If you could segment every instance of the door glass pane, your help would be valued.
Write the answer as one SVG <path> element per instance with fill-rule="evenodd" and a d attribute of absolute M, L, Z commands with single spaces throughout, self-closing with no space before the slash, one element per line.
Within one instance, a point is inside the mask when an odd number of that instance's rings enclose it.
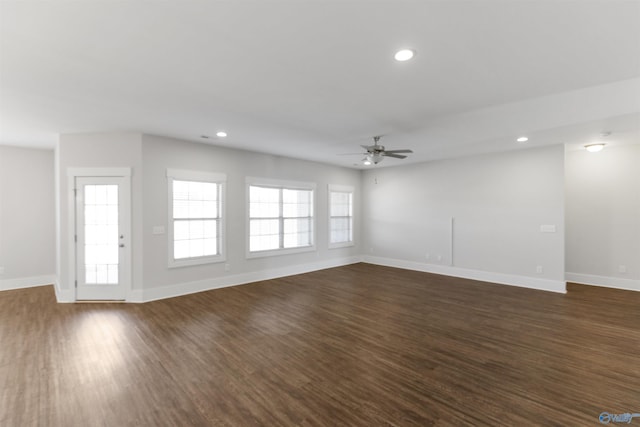
<path fill-rule="evenodd" d="M 118 185 L 84 185 L 84 225 L 85 284 L 118 284 L 119 251 L 118 247 L 119 243 L 118 228 Z"/>

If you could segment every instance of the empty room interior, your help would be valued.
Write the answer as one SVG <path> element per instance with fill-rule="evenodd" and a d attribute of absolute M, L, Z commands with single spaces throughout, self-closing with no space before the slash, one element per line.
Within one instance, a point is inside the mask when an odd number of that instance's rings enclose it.
<path fill-rule="evenodd" d="M 640 1 L 323 1 L 45 2 L 1 0 L 0 15 L 0 426 L 475 426 L 640 424 Z"/>

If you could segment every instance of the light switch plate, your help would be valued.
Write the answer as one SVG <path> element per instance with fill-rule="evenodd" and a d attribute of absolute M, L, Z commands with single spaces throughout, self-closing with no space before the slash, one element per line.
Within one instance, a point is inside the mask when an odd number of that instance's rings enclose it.
<path fill-rule="evenodd" d="M 541 225 L 540 228 L 540 232 L 545 233 L 555 233 L 556 231 L 556 225 Z"/>
<path fill-rule="evenodd" d="M 163 226 L 154 226 L 152 231 L 154 235 L 160 235 L 165 234 L 165 227 Z"/>

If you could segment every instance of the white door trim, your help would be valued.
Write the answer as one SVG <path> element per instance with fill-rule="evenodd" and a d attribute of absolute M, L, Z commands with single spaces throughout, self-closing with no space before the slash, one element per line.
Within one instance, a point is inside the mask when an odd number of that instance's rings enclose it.
<path fill-rule="evenodd" d="M 69 255 L 67 270 L 67 277 L 69 277 L 73 300 L 77 300 L 76 286 L 77 274 L 76 264 L 77 254 L 77 248 L 75 243 L 76 229 L 76 207 L 75 188 L 76 178 L 93 177 L 120 177 L 125 178 L 123 183 L 126 198 L 129 204 L 129 218 L 132 218 L 131 205 L 131 168 L 126 167 L 122 168 L 78 168 L 72 167 L 67 169 L 67 192 L 68 196 L 67 201 L 67 246 L 69 250 Z M 129 258 L 129 267 L 127 272 L 127 276 L 126 302 L 131 294 L 132 278 L 132 257 L 131 242 L 132 228 L 130 223 L 128 240 L 126 246 Z"/>

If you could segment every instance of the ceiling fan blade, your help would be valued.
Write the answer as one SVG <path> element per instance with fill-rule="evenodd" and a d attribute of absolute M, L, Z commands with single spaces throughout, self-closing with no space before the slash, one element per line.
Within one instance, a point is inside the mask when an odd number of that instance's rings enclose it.
<path fill-rule="evenodd" d="M 398 150 L 386 150 L 387 153 L 413 153 L 413 151 L 409 149 L 402 149 Z"/>
<path fill-rule="evenodd" d="M 386 152 L 383 152 L 382 155 L 386 157 L 389 157 L 401 159 L 404 159 L 408 156 L 403 155 Z"/>

